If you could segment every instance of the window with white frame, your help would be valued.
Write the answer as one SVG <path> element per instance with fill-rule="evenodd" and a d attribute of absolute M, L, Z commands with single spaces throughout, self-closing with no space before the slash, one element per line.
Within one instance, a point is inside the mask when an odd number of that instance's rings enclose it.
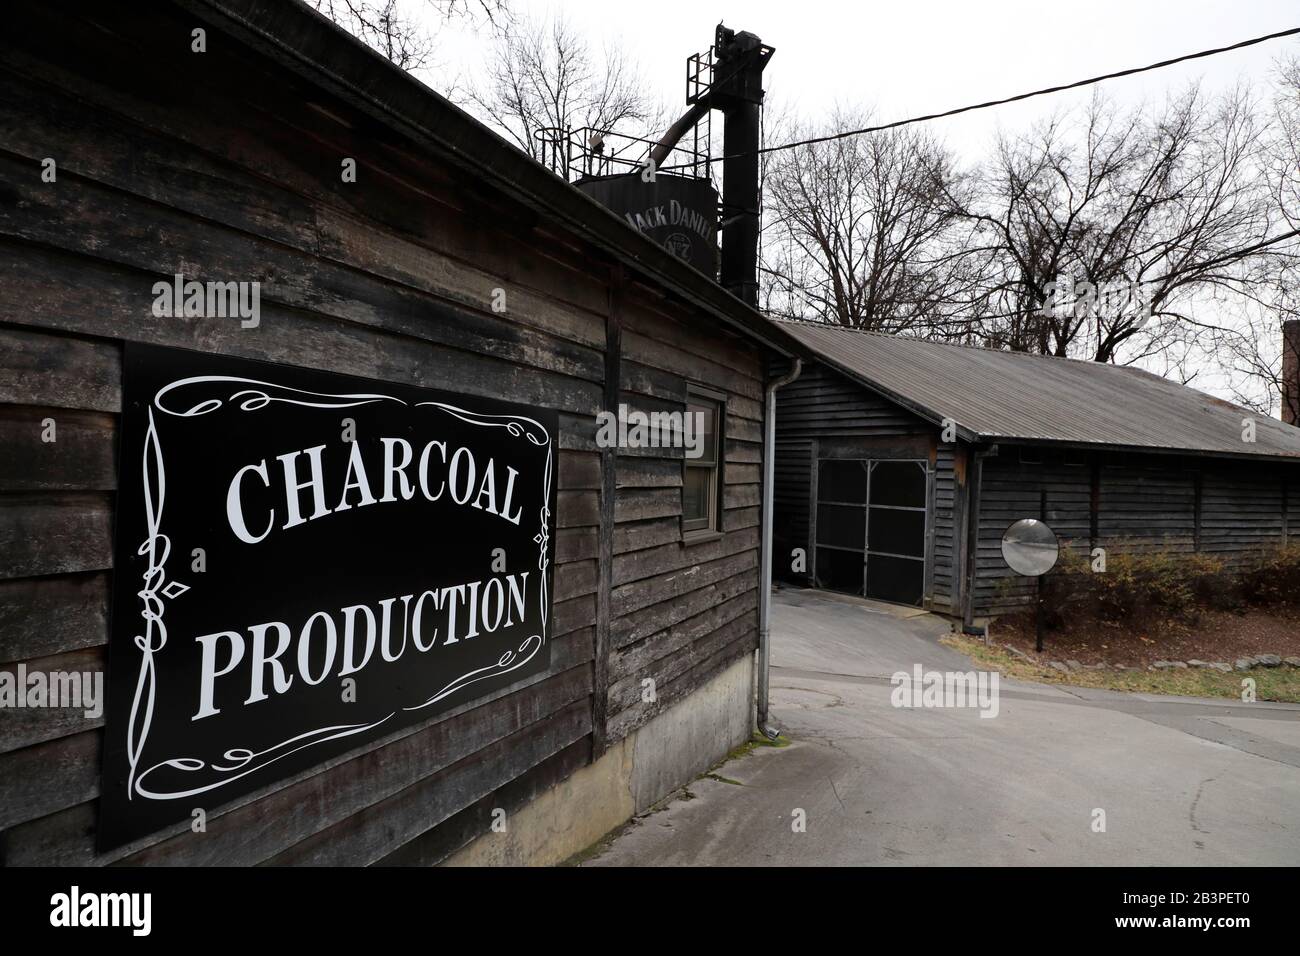
<path fill-rule="evenodd" d="M 700 450 L 699 457 L 690 457 L 690 448 L 684 460 L 683 489 L 682 530 L 684 534 L 698 534 L 721 531 L 723 424 L 725 420 L 725 394 L 693 386 L 688 389 L 686 411 L 691 417 Z"/>

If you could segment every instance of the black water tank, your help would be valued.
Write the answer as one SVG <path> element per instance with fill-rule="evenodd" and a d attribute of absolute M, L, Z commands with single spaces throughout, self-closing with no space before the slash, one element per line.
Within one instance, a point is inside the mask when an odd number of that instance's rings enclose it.
<path fill-rule="evenodd" d="M 707 180 L 662 173 L 656 174 L 654 182 L 643 182 L 640 173 L 580 179 L 575 185 L 677 256 L 716 280 L 718 263 L 717 226 L 718 193 Z"/>

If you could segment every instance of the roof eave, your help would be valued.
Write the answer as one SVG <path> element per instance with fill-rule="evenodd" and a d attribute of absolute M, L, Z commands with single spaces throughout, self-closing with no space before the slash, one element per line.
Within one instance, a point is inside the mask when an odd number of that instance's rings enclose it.
<path fill-rule="evenodd" d="M 997 443 L 1017 445 L 1035 445 L 1096 451 L 1108 451 L 1124 453 L 1194 457 L 1206 457 L 1237 460 L 1278 462 L 1300 464 L 1300 453 L 1274 452 L 1233 452 L 1225 450 L 1185 448 L 1166 446 L 1117 444 L 1007 435 L 983 434 L 978 440 L 983 443 Z"/>

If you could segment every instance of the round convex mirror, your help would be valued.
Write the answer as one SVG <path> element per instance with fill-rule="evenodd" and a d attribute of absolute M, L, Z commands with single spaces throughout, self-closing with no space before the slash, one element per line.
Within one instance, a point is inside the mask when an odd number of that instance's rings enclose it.
<path fill-rule="evenodd" d="M 1017 521 L 1006 530 L 1002 539 L 1002 553 L 1008 566 L 1021 575 L 1036 577 L 1045 574 L 1053 568 L 1059 558 L 1059 544 L 1056 536 L 1050 527 L 1041 520 L 1030 518 Z"/>

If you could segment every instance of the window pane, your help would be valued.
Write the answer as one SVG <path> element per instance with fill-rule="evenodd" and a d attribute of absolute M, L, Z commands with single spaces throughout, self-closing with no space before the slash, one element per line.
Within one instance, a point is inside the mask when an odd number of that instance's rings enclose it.
<path fill-rule="evenodd" d="M 861 595 L 863 591 L 864 560 L 862 554 L 823 548 L 818 548 L 816 554 L 816 586 L 820 588 Z"/>
<path fill-rule="evenodd" d="M 685 470 L 683 492 L 683 518 L 687 521 L 709 520 L 710 513 L 710 494 L 712 469 L 707 467 L 695 467 L 688 465 Z"/>
<path fill-rule="evenodd" d="M 695 430 L 694 435 L 696 440 L 700 442 L 701 454 L 699 458 L 687 459 L 693 462 L 713 464 L 717 462 L 718 458 L 717 450 L 718 436 L 717 422 L 719 413 L 718 407 L 715 403 L 696 400 L 687 403 L 687 412 L 693 416 L 692 426 Z"/>
<path fill-rule="evenodd" d="M 820 501 L 828 501 L 866 504 L 866 485 L 867 475 L 865 462 L 854 460 L 837 461 L 833 460 L 820 461 L 819 472 L 818 495 Z"/>
<path fill-rule="evenodd" d="M 925 506 L 926 486 L 926 472 L 919 463 L 907 461 L 883 461 L 876 464 L 871 473 L 871 504 L 878 504 L 921 508 Z"/>
<path fill-rule="evenodd" d="M 849 506 L 819 505 L 817 515 L 817 544 L 854 548 L 860 551 L 865 548 L 865 533 L 866 517 L 864 508 Z"/>
<path fill-rule="evenodd" d="M 881 508 L 870 508 L 869 547 L 871 551 L 905 555 L 924 556 L 925 536 L 925 511 L 906 511 Z"/>
<path fill-rule="evenodd" d="M 867 574 L 866 597 L 904 604 L 918 605 L 922 602 L 924 566 L 923 561 L 872 555 L 867 557 Z"/>

